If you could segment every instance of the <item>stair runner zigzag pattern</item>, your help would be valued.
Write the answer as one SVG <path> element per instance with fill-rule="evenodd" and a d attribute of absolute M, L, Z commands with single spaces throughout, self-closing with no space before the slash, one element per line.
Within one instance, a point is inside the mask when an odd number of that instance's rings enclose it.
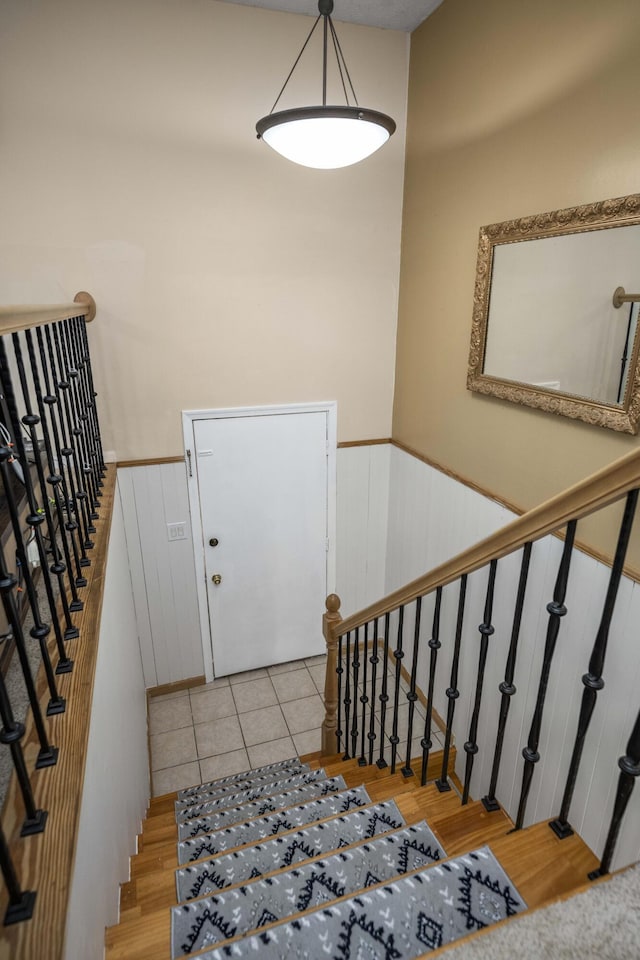
<path fill-rule="evenodd" d="M 245 844 L 257 842 L 314 822 L 346 813 L 353 809 L 367 805 L 371 800 L 365 788 L 362 786 L 348 789 L 289 808 L 276 814 L 236 824 L 197 838 L 184 840 L 178 843 L 178 864 L 182 865 L 227 851 Z"/>
<path fill-rule="evenodd" d="M 246 885 L 172 909 L 172 958 L 195 952 L 234 936 L 245 935 L 267 924 L 282 920 L 301 912 L 425 866 L 441 859 L 444 854 L 426 823 L 422 822 L 360 845 L 285 871 L 272 877 L 256 880 Z M 250 863 L 253 856 L 253 847 L 242 854 Z"/>
<path fill-rule="evenodd" d="M 336 817 L 300 830 L 270 839 L 249 848 L 251 855 L 250 859 L 245 856 L 246 848 L 219 856 L 216 860 L 210 860 L 176 871 L 177 899 L 179 903 L 215 892 L 236 883 L 243 883 L 254 877 L 296 865 L 314 857 L 328 854 L 342 847 L 372 839 L 377 835 L 403 827 L 405 822 L 393 800 L 357 809 L 345 815 Z"/>
<path fill-rule="evenodd" d="M 223 945 L 199 955 L 199 960 L 224 960 L 228 958 L 258 957 L 262 960 L 307 960 L 311 957 L 321 957 L 325 960 L 411 960 L 526 909 L 526 905 L 488 848 L 484 847 L 471 853 L 398 879 L 334 904 L 330 904 L 241 940 Z"/>
<path fill-rule="evenodd" d="M 281 768 L 256 777 L 246 777 L 228 782 L 220 786 L 202 785 L 202 789 L 185 798 L 175 800 L 176 813 L 194 804 L 203 802 L 241 791 L 259 787 L 266 784 L 283 780 L 310 771 L 308 765 L 302 764 L 291 768 Z"/>
<path fill-rule="evenodd" d="M 275 781 L 271 781 L 236 793 L 231 793 L 218 797 L 207 799 L 203 802 L 190 805 L 176 812 L 176 818 L 177 822 L 206 816 L 219 810 L 250 802 L 266 796 L 276 795 L 297 787 L 327 779 L 327 775 L 323 769 L 299 773 L 292 777 Z"/>
<path fill-rule="evenodd" d="M 310 768 L 296 757 L 266 765 L 204 783 L 199 784 L 179 790 L 177 794 L 178 800 L 186 800 L 190 797 L 203 791 L 212 790 L 217 788 L 247 780 L 253 781 L 269 774 L 289 769 L 296 770 L 308 769 Z"/>
<path fill-rule="evenodd" d="M 346 784 L 342 776 L 338 776 L 303 786 L 266 798 L 261 799 L 232 808 L 225 809 L 202 818 L 188 820 L 178 824 L 178 840 L 193 838 L 220 828 L 262 816 L 268 812 L 283 810 L 303 800 L 317 798 L 346 789 Z"/>

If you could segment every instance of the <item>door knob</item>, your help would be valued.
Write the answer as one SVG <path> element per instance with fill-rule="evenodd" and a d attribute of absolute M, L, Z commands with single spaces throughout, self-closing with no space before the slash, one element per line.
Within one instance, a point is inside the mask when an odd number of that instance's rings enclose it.
<path fill-rule="evenodd" d="M 218 585 L 222 582 L 222 578 L 220 574 L 214 574 L 211 578 L 214 585 Z"/>
<path fill-rule="evenodd" d="M 209 544 L 212 548 L 217 546 L 219 542 L 217 538 L 214 537 L 209 540 Z"/>

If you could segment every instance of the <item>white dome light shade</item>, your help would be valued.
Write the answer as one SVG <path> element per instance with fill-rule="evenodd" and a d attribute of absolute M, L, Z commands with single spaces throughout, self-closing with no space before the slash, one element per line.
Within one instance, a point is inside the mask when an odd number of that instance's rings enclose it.
<path fill-rule="evenodd" d="M 377 151 L 395 131 L 395 122 L 389 117 L 377 111 L 348 106 L 316 106 L 283 111 L 263 117 L 256 125 L 258 136 L 282 156 L 298 164 L 319 169 L 337 169 L 357 163 Z"/>

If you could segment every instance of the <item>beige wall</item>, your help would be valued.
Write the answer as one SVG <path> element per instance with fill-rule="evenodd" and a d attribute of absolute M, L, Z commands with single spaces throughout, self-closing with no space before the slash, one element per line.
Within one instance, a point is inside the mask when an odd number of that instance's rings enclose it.
<path fill-rule="evenodd" d="M 106 448 L 122 459 L 169 456 L 181 453 L 180 409 L 337 399 L 340 440 L 389 436 L 391 427 L 399 267 L 408 51 L 408 35 L 341 24 L 338 31 L 360 100 L 394 115 L 400 130 L 387 146 L 365 164 L 341 171 L 312 171 L 288 163 L 255 139 L 254 122 L 269 110 L 313 20 L 206 0 L 2 0 L 0 7 L 0 303 L 67 301 L 80 289 L 90 289 L 99 304 L 99 315 L 90 329 Z M 286 107 L 321 96 L 319 48 L 293 94 Z"/>
<path fill-rule="evenodd" d="M 478 233 L 480 225 L 639 191 L 640 123 L 640 4 L 635 0 L 537 0 L 448 0 L 412 35 L 400 303 L 393 436 L 521 507 L 533 505 L 631 449 L 638 439 L 467 392 L 466 378 Z M 604 541 L 596 530 L 586 535 L 597 547 Z"/>

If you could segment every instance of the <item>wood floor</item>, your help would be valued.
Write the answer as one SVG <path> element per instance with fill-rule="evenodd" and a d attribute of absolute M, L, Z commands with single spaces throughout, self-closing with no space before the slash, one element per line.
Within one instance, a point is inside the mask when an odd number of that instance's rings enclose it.
<path fill-rule="evenodd" d="M 406 778 L 399 772 L 393 775 L 376 767 L 359 767 L 356 761 L 328 760 L 314 753 L 304 758 L 313 767 L 323 766 L 329 775 L 342 775 L 348 786 L 365 785 L 373 803 L 394 798 L 408 826 L 425 818 L 449 856 L 457 856 L 487 843 L 531 910 L 584 886 L 588 872 L 597 865 L 596 859 L 577 834 L 561 842 L 545 822 L 513 833 L 513 824 L 502 810 L 489 813 L 478 800 L 462 807 L 456 789 L 441 794 L 432 783 L 421 789 L 418 776 Z M 177 830 L 174 817 L 175 794 L 152 800 L 139 842 L 139 852 L 132 860 L 130 881 L 121 887 L 121 919 L 118 925 L 107 929 L 105 960 L 170 960 L 170 907 L 176 903 L 175 882 Z M 430 764 L 429 777 L 439 775 L 442 756 L 435 754 Z"/>

